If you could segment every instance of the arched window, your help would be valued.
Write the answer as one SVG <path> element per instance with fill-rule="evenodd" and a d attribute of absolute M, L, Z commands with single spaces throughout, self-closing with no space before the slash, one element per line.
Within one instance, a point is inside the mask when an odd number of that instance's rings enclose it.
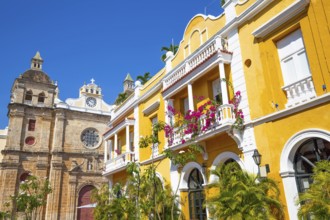
<path fill-rule="evenodd" d="M 26 92 L 25 97 L 25 101 L 31 102 L 32 100 L 32 96 L 33 94 L 31 90 L 30 90 Z"/>
<path fill-rule="evenodd" d="M 44 103 L 45 98 L 45 94 L 43 92 L 39 94 L 38 97 L 38 103 Z"/>
<path fill-rule="evenodd" d="M 203 186 L 204 182 L 202 175 L 197 168 L 196 168 L 191 171 L 191 172 L 188 179 L 188 191 L 189 205 L 189 209 L 190 219 L 202 220 L 207 219 L 205 206 L 204 208 L 203 205 L 205 198 Z"/>
<path fill-rule="evenodd" d="M 313 138 L 304 142 L 298 149 L 295 155 L 294 162 L 294 166 L 298 192 L 303 192 L 309 188 L 309 186 L 312 182 L 311 176 L 313 172 L 313 168 L 316 162 L 330 158 L 330 142 L 319 138 Z"/>

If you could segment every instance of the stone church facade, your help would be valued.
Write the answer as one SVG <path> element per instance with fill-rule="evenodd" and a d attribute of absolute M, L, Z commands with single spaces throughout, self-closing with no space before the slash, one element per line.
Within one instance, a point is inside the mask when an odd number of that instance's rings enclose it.
<path fill-rule="evenodd" d="M 3 159 L 0 164 L 0 210 L 2 210 L 3 203 L 9 200 L 11 196 L 18 192 L 20 182 L 25 180 L 29 174 L 44 178 L 48 178 L 53 191 L 48 195 L 47 203 L 38 219 L 84 219 L 80 217 L 90 215 L 90 209 L 82 209 L 76 208 L 90 202 L 91 189 L 99 187 L 108 181 L 102 176 L 103 156 L 104 144 L 101 136 L 106 130 L 114 106 L 108 104 L 103 101 L 101 88 L 95 84 L 93 78 L 90 83 L 81 87 L 79 93 L 79 98 L 61 101 L 58 96 L 58 87 L 42 69 L 43 60 L 38 52 L 31 60 L 31 68 L 22 74 L 14 81 L 11 93 L 11 100 L 8 106 L 8 113 L 9 123 L 6 144 L 2 152 Z"/>

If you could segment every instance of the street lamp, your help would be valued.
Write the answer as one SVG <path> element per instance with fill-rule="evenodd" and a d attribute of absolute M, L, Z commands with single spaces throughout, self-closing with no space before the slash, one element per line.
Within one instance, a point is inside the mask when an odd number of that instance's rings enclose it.
<path fill-rule="evenodd" d="M 259 167 L 261 163 L 261 159 L 262 155 L 259 153 L 257 149 L 255 149 L 253 155 L 252 156 L 255 163 L 258 167 Z"/>

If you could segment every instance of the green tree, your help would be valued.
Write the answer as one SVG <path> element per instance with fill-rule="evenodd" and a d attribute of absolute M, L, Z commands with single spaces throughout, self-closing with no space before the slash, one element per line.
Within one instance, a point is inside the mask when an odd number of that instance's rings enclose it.
<path fill-rule="evenodd" d="M 92 195 L 92 200 L 97 203 L 97 204 L 94 210 L 94 218 L 97 220 L 107 220 L 110 218 L 116 220 L 121 220 L 123 219 L 128 220 L 132 220 L 136 219 L 135 216 L 136 207 L 134 202 L 132 202 L 133 198 L 129 193 L 120 183 L 116 183 L 113 188 L 109 190 L 109 188 L 107 185 L 103 185 L 99 190 L 95 190 Z"/>
<path fill-rule="evenodd" d="M 171 44 L 169 47 L 165 47 L 165 46 L 161 48 L 161 52 L 162 51 L 166 52 L 162 55 L 161 59 L 164 63 L 166 58 L 166 53 L 169 51 L 173 52 L 173 54 L 177 54 L 176 53 L 178 50 L 178 45 Z"/>
<path fill-rule="evenodd" d="M 115 103 L 116 105 L 120 105 L 122 103 L 128 98 L 128 94 L 124 92 L 125 93 L 122 93 L 118 94 L 117 99 L 116 97 Z"/>
<path fill-rule="evenodd" d="M 94 189 L 92 193 L 92 201 L 97 203 L 97 205 L 94 209 L 93 215 L 96 220 L 108 220 L 110 215 L 110 200 L 109 202 L 110 194 L 110 190 L 107 184 L 103 184 L 100 189 Z"/>
<path fill-rule="evenodd" d="M 310 187 L 307 191 L 299 195 L 298 204 L 300 203 L 300 207 L 298 213 L 298 217 L 301 219 L 308 219 L 309 215 L 313 216 L 313 219 L 317 219 L 322 220 L 330 219 L 330 161 L 326 160 L 322 160 L 324 161 L 317 162 L 315 167 L 313 169 L 313 173 L 312 178 L 313 182 Z"/>
<path fill-rule="evenodd" d="M 124 188 L 120 183 L 115 184 L 111 190 L 106 184 L 99 189 L 94 191 L 92 197 L 93 201 L 97 203 L 97 205 L 94 211 L 94 218 L 97 220 L 106 220 L 110 218 L 118 220 L 125 219 L 147 219 L 149 218 L 161 220 L 167 220 L 171 219 L 170 211 L 173 202 L 176 198 L 173 194 L 169 185 L 166 183 L 164 187 L 160 180 L 156 175 L 156 166 L 148 166 L 142 171 L 137 163 L 132 162 L 128 164 L 127 169 L 128 176 L 127 183 Z M 176 215 L 174 219 L 178 219 L 179 213 L 179 208 L 175 206 Z"/>
<path fill-rule="evenodd" d="M 42 209 L 46 204 L 47 195 L 52 192 L 48 179 L 43 179 L 33 176 L 29 176 L 26 181 L 20 183 L 19 190 L 18 194 L 11 197 L 16 205 L 18 211 L 23 211 L 25 215 L 26 220 L 36 219 L 39 214 L 40 216 Z"/>
<path fill-rule="evenodd" d="M 219 167 L 211 173 L 219 179 L 207 187 L 210 189 L 219 191 L 211 197 L 207 199 L 207 204 L 211 216 L 215 219 L 252 219 L 283 219 L 283 207 L 279 200 L 279 188 L 274 180 L 267 178 L 261 178 L 257 179 L 256 177 L 249 174 L 241 169 L 238 164 L 234 162 Z"/>
<path fill-rule="evenodd" d="M 146 73 L 143 74 L 145 75 L 141 75 L 137 76 L 137 80 L 139 80 L 143 86 L 147 81 L 149 81 L 151 79 L 151 75 L 150 72 L 146 72 Z"/>

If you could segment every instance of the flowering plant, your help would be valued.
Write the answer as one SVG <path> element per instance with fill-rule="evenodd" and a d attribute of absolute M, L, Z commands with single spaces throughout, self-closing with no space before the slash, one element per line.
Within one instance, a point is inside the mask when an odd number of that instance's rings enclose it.
<path fill-rule="evenodd" d="M 195 139 L 198 135 L 211 129 L 218 125 L 224 117 L 221 106 L 218 102 L 212 100 L 208 100 L 198 107 L 197 110 L 188 110 L 184 116 L 181 116 L 172 106 L 168 106 L 167 114 L 170 119 L 170 123 L 164 125 L 165 137 L 167 138 L 169 147 L 173 144 L 175 137 L 180 138 L 181 144 L 185 143 L 189 140 L 190 142 Z M 243 111 L 239 108 L 239 104 L 241 100 L 241 92 L 237 91 L 232 98 L 229 103 L 233 105 L 233 112 L 235 117 L 235 121 L 232 126 L 233 129 L 237 129 L 242 130 L 244 127 L 244 116 Z M 198 100 L 201 101 L 206 99 L 203 97 L 199 97 Z M 178 119 L 175 124 L 173 121 L 174 118 Z"/>

